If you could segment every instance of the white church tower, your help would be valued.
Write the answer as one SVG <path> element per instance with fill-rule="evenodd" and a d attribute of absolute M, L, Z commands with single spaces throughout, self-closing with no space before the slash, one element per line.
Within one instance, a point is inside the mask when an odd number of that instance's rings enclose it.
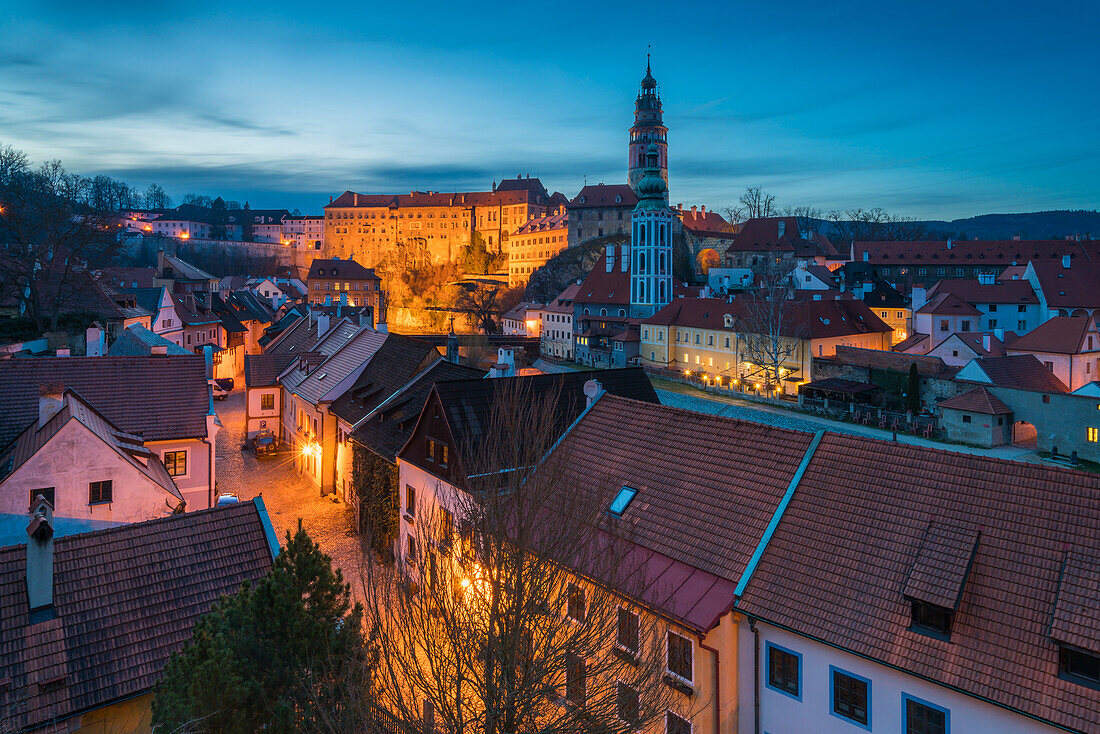
<path fill-rule="evenodd" d="M 637 187 L 639 200 L 632 214 L 631 258 L 630 271 L 631 303 L 630 316 L 636 318 L 648 318 L 672 300 L 672 235 L 675 216 L 666 202 L 667 187 L 661 170 L 659 149 L 655 143 L 650 143 L 646 151 L 646 170 Z"/>

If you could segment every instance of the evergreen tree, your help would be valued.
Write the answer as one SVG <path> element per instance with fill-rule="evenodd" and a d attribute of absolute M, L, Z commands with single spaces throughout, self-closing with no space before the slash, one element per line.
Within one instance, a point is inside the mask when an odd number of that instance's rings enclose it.
<path fill-rule="evenodd" d="M 224 200 L 219 196 L 210 204 L 210 238 L 214 240 L 222 240 L 226 239 L 226 206 Z"/>
<path fill-rule="evenodd" d="M 908 383 L 906 392 L 907 410 L 912 413 L 918 413 L 920 410 L 920 387 L 918 370 L 916 363 L 911 363 L 908 376 Z"/>
<path fill-rule="evenodd" d="M 241 212 L 241 241 L 246 242 L 254 242 L 253 217 L 249 203 L 246 201 Z"/>
<path fill-rule="evenodd" d="M 340 573 L 299 525 L 297 533 L 288 539 L 269 574 L 254 586 L 245 585 L 237 594 L 221 600 L 195 625 L 190 643 L 172 655 L 154 691 L 153 720 L 155 732 L 215 732 L 227 734 L 247 734 L 252 732 L 359 731 L 369 715 L 372 697 L 372 647 L 362 636 L 362 606 L 351 604 L 349 587 Z"/>

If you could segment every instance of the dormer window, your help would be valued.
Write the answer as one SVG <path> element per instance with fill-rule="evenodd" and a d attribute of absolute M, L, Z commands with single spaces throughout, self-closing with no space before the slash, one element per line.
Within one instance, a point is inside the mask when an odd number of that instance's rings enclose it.
<path fill-rule="evenodd" d="M 949 638 L 953 613 L 952 611 L 933 605 L 913 600 L 911 614 L 911 630 L 916 631 L 945 639 Z"/>
<path fill-rule="evenodd" d="M 1100 655 L 1068 646 L 1060 646 L 1060 662 L 1059 669 L 1060 677 L 1094 688 L 1100 689 Z"/>

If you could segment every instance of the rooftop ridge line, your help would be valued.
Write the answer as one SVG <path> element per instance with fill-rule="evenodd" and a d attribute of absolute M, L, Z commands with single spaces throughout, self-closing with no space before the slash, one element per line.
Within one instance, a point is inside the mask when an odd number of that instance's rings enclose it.
<path fill-rule="evenodd" d="M 758 544 L 744 570 L 734 591 L 735 598 L 740 598 L 787 508 L 799 483 L 816 451 L 826 430 L 822 429 L 815 433 L 800 463 L 792 477 L 785 492 L 776 509 Z"/>

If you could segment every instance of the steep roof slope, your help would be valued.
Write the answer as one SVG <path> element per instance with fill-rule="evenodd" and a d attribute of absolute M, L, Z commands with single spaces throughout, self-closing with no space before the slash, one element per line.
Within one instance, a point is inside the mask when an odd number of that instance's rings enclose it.
<path fill-rule="evenodd" d="M 149 692 L 171 654 L 190 638 L 192 625 L 222 596 L 236 592 L 244 582 L 256 582 L 271 568 L 273 531 L 257 500 L 89 533 L 59 537 L 54 540 L 54 619 L 28 625 L 25 544 L 0 548 L 0 665 L 9 684 L 0 688 L 0 703 L 7 716 L 15 716 L 15 730 L 39 725 L 50 719 L 63 719 L 100 706 Z M 46 691 L 39 684 L 44 681 L 60 681 Z"/>
<path fill-rule="evenodd" d="M 438 349 L 426 342 L 390 332 L 381 346 L 375 352 L 353 385 L 331 404 L 330 412 L 352 425 L 356 423 L 397 391 L 439 357 Z"/>
<path fill-rule="evenodd" d="M 1065 354 L 1077 354 L 1087 350 L 1086 343 L 1086 334 L 1094 329 L 1092 316 L 1077 316 L 1075 317 L 1054 317 L 1033 329 L 1017 339 L 1008 348 L 1015 352 L 1031 352 Z M 1095 340 L 1094 348 L 1100 348 L 1100 340 Z M 1100 281 L 1094 286 L 1100 289 Z"/>
<path fill-rule="evenodd" d="M 1100 559 L 1100 476 L 841 434 L 826 433 L 737 605 L 742 611 L 835 646 L 1073 730 L 1096 731 L 1100 692 L 1059 678 L 1057 641 L 1080 644 L 1071 632 L 1083 629 L 1079 623 L 1060 634 L 1052 630 L 1051 619 L 1087 587 L 1065 583 L 1062 569 L 1072 557 Z M 949 642 L 910 631 L 910 603 L 905 597 L 906 585 L 919 560 L 933 559 L 944 548 L 921 549 L 926 537 L 934 539 L 945 526 L 977 539 L 968 574 L 956 579 L 960 586 Z M 1096 605 L 1079 608 L 1081 621 L 1100 622 Z M 1100 653 L 1100 643 L 1094 635 L 1088 647 Z"/>
<path fill-rule="evenodd" d="M 41 385 L 57 385 L 77 391 L 81 397 L 123 431 L 140 436 L 146 441 L 202 437 L 207 433 L 206 418 L 209 408 L 209 391 L 203 357 L 197 355 L 176 356 L 124 357 L 52 357 L 0 360 L 0 447 L 10 441 L 38 417 L 38 403 Z"/>

